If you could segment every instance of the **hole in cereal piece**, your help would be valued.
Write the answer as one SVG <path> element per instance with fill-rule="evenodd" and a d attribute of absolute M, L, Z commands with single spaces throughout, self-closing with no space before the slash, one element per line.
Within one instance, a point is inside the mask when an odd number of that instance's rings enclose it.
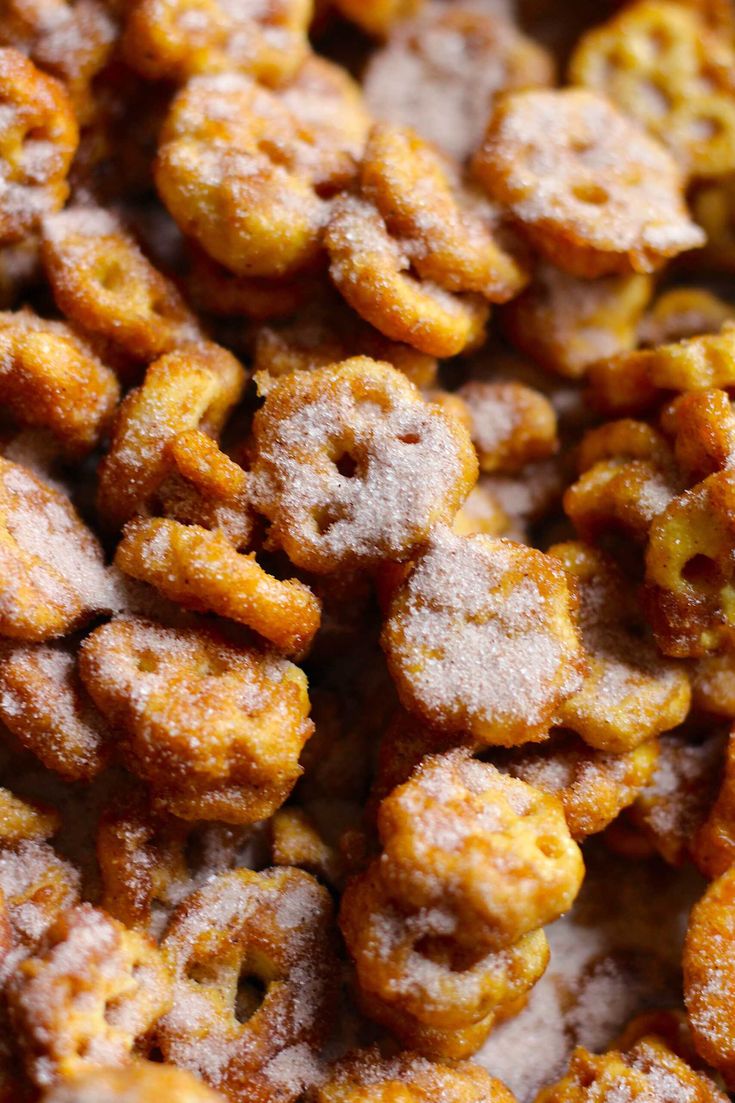
<path fill-rule="evenodd" d="M 640 81 L 638 94 L 641 105 L 645 107 L 648 113 L 654 116 L 663 117 L 667 115 L 673 106 L 671 98 L 664 87 L 655 81 L 648 79 Z"/>
<path fill-rule="evenodd" d="M 114 262 L 111 262 L 103 268 L 100 274 L 99 282 L 105 290 L 113 292 L 118 290 L 125 285 L 126 276 L 122 266 Z"/>
<path fill-rule="evenodd" d="M 609 201 L 609 195 L 606 189 L 599 185 L 592 183 L 584 183 L 573 186 L 572 193 L 576 199 L 585 204 L 601 206 Z"/>
<path fill-rule="evenodd" d="M 682 578 L 687 582 L 701 588 L 709 587 L 719 589 L 722 584 L 722 575 L 716 562 L 704 554 L 696 554 L 688 560 L 682 571 Z"/>
<path fill-rule="evenodd" d="M 356 475 L 358 468 L 358 464 L 356 460 L 349 451 L 345 451 L 334 460 L 335 465 L 341 476 L 348 479 L 352 478 Z"/>
<path fill-rule="evenodd" d="M 692 119 L 690 125 L 690 133 L 693 140 L 705 142 L 713 139 L 723 133 L 723 128 L 722 121 L 716 117 L 708 116 L 700 116 Z"/>
<path fill-rule="evenodd" d="M 320 536 L 326 535 L 329 531 L 342 517 L 341 512 L 333 502 L 331 505 L 323 507 L 315 512 L 313 516 L 317 531 Z"/>
<path fill-rule="evenodd" d="M 217 971 L 210 962 L 201 962 L 194 960 L 187 965 L 186 974 L 187 978 L 203 986 L 210 986 L 217 983 Z"/>
<path fill-rule="evenodd" d="M 242 1024 L 246 1023 L 258 1010 L 264 1001 L 267 991 L 267 986 L 261 977 L 253 973 L 246 967 L 241 974 L 238 982 L 235 1000 L 234 1014 L 237 1021 Z"/>
<path fill-rule="evenodd" d="M 421 436 L 414 432 L 408 432 L 398 436 L 398 440 L 407 445 L 415 445 L 421 443 Z"/>
<path fill-rule="evenodd" d="M 159 664 L 158 658 L 154 652 L 147 650 L 141 653 L 138 659 L 138 671 L 146 673 L 154 673 L 158 670 Z"/>

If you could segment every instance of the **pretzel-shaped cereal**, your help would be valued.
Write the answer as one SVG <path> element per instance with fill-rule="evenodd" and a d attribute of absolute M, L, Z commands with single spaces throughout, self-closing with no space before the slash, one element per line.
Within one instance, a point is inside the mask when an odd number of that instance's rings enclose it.
<path fill-rule="evenodd" d="M 71 1081 L 54 1085 L 43 1095 L 43 1103 L 148 1103 L 155 1098 L 168 1100 L 172 1103 L 223 1103 L 223 1097 L 214 1092 L 186 1070 L 145 1061 L 137 1061 L 131 1065 L 120 1069 L 108 1067 L 90 1070 L 74 1077 Z"/>
<path fill-rule="evenodd" d="M 232 1101 L 246 1093 L 253 1103 L 289 1103 L 316 1077 L 313 1056 L 328 1028 L 334 996 L 336 963 L 331 941 L 332 907 L 328 892 L 301 870 L 283 868 L 257 872 L 241 869 L 218 876 L 187 898 L 172 917 L 162 947 L 174 973 L 174 1006 L 159 1026 L 159 1041 L 166 1060 L 192 1070 Z"/>
<path fill-rule="evenodd" d="M 478 454 L 480 469 L 485 472 L 500 471 L 513 474 L 530 463 L 553 455 L 558 449 L 556 412 L 547 398 L 538 391 L 517 381 L 497 382 L 471 381 L 462 386 L 457 393 L 469 407 L 472 440 Z"/>
<path fill-rule="evenodd" d="M 63 206 L 69 191 L 66 179 L 78 142 L 78 129 L 71 104 L 62 86 L 37 68 L 22 54 L 13 49 L 0 48 L 0 106 L 3 112 L 0 127 L 0 182 L 3 188 L 0 203 L 0 243 L 17 241 L 34 229 L 42 216 Z"/>
<path fill-rule="evenodd" d="M 682 175 L 668 152 L 600 95 L 579 88 L 556 91 L 533 91 L 508 94 L 501 102 L 490 121 L 483 145 L 474 161 L 475 173 L 493 198 L 506 205 L 523 232 L 545 258 L 572 275 L 583 278 L 657 270 L 669 258 L 704 243 L 704 234 L 690 219 L 682 195 Z"/>
<path fill-rule="evenodd" d="M 373 564 L 385 559 L 403 559 L 426 538 L 433 525 L 451 519 L 476 479 L 476 459 L 466 430 L 453 418 L 424 402 L 406 377 L 386 364 L 358 357 L 323 369 L 288 376 L 275 383 L 253 421 L 255 457 L 252 469 L 254 504 L 271 522 L 271 539 L 282 547 L 296 565 L 320 573 Z"/>
<path fill-rule="evenodd" d="M 697 1051 L 710 1065 L 721 1073 L 728 1087 L 732 1086 L 735 1073 L 735 1057 L 733 1038 L 730 1028 L 732 1002 L 735 991 L 735 980 L 729 958 L 723 951 L 733 937 L 733 923 L 735 916 L 735 869 L 730 867 L 717 879 L 711 883 L 690 914 L 683 956 L 684 998 L 693 1039 Z"/>

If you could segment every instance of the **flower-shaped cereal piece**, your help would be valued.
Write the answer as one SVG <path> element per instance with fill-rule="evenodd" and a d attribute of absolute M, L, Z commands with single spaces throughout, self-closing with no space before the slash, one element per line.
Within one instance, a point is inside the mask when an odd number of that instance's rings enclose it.
<path fill-rule="evenodd" d="M 450 521 L 473 485 L 478 467 L 468 434 L 455 418 L 424 402 L 408 379 L 389 365 L 361 357 L 308 373 L 297 373 L 276 382 L 254 420 L 255 459 L 253 464 L 254 504 L 271 522 L 271 539 L 285 550 L 295 564 L 318 573 L 373 564 L 386 559 L 403 559 L 426 538 L 434 524 Z"/>
<path fill-rule="evenodd" d="M 224 1103 L 223 1097 L 213 1091 L 184 1069 L 145 1061 L 138 1061 L 122 1068 L 105 1067 L 94 1068 L 79 1074 L 72 1079 L 52 1086 L 43 1096 L 43 1103 L 149 1103 L 156 1099 L 164 1100 L 168 1103 Z"/>
<path fill-rule="evenodd" d="M 343 15 L 369 34 L 380 37 L 386 36 L 395 25 L 415 14 L 423 6 L 424 0 L 336 0 L 336 6 Z"/>
<path fill-rule="evenodd" d="M 532 283 L 521 295 L 503 308 L 502 321 L 506 332 L 518 348 L 546 368 L 568 378 L 582 378 L 595 361 L 635 348 L 638 325 L 653 291 L 651 277 L 643 274 L 613 275 L 593 280 L 577 278 L 543 261 L 536 270 Z"/>
<path fill-rule="evenodd" d="M 190 345 L 161 357 L 149 366 L 142 385 L 129 393 L 119 409 L 110 450 L 100 466 L 99 477 L 98 509 L 108 523 L 117 527 L 139 512 L 145 511 L 161 482 L 172 466 L 166 448 L 180 433 L 197 428 L 213 436 L 219 433 L 230 411 L 240 398 L 245 382 L 245 370 L 229 352 L 213 344 Z"/>
<path fill-rule="evenodd" d="M 732 1029 L 733 1002 L 735 998 L 735 979 L 730 950 L 735 933 L 735 869 L 731 867 L 710 885 L 690 914 L 683 956 L 684 997 L 695 1047 L 709 1065 L 721 1072 L 730 1089 L 735 1081 L 735 1042 Z"/>
<path fill-rule="evenodd" d="M 88 904 L 80 904 L 59 915 L 33 956 L 24 960 L 8 983 L 8 997 L 12 1021 L 17 1031 L 29 1075 L 39 1087 L 70 1078 L 87 1067 L 97 1065 L 124 1065 L 130 1061 L 136 1044 L 144 1039 L 161 1015 L 171 1006 L 171 978 L 154 944 Z"/>
<path fill-rule="evenodd" d="M 14 313 L 0 313 L 0 400 L 20 425 L 48 429 L 67 452 L 74 456 L 87 452 L 96 446 L 109 426 L 119 395 L 119 387 L 114 373 L 100 361 L 89 346 L 62 322 L 43 320 L 27 308 Z"/>
<path fill-rule="evenodd" d="M 665 0 L 637 0 L 610 21 L 587 32 L 579 42 L 570 63 L 570 80 L 605 95 L 668 147 L 684 171 L 696 177 L 717 177 L 735 169 L 735 52 L 727 38 L 711 31 L 699 12 Z"/>
<path fill-rule="evenodd" d="M 256 0 L 238 0 L 234 4 L 228 0 L 137 0 L 128 17 L 123 38 L 123 50 L 128 63 L 147 77 L 182 82 L 199 73 L 237 72 L 246 74 L 272 86 L 291 78 L 306 57 L 308 49 L 307 31 L 312 12 L 312 0 L 273 0 L 264 6 Z"/>
<path fill-rule="evenodd" d="M 717 333 L 722 329 L 724 323 L 735 321 L 735 308 L 709 290 L 694 286 L 680 286 L 661 292 L 643 318 L 639 327 L 639 342 L 647 347 L 657 347 L 704 334 Z"/>
<path fill-rule="evenodd" d="M 328 892 L 309 875 L 297 869 L 268 869 L 261 872 L 241 869 L 215 877 L 181 904 L 170 923 L 161 946 L 174 972 L 174 1003 L 159 1027 L 159 1041 L 166 1060 L 193 1071 L 233 1101 L 246 1097 L 254 1103 L 290 1103 L 317 1078 L 316 1053 L 329 1027 L 334 1003 L 337 967 L 332 942 L 332 905 Z"/>
<path fill-rule="evenodd" d="M 300 669 L 276 655 L 230 644 L 215 633 L 202 629 L 171 630 L 144 621 L 128 619 L 101 626 L 84 641 L 80 653 L 80 675 L 100 711 L 119 729 L 122 748 L 130 768 L 153 786 L 160 803 L 184 819 L 217 819 L 233 823 L 249 823 L 266 817 L 282 804 L 300 775 L 299 753 L 311 733 L 306 678 Z"/>
<path fill-rule="evenodd" d="M 93 615 L 116 607 L 110 579 L 105 568 L 101 548 L 91 531 L 85 527 L 69 500 L 58 490 L 38 478 L 24 467 L 0 457 L 0 635 L 28 641 L 40 641 L 64 634 Z"/>
<path fill-rule="evenodd" d="M 694 860 L 701 872 L 713 880 L 721 875 L 735 863 L 735 736 L 731 733 L 728 740 L 724 769 L 717 797 L 709 812 L 706 820 L 700 826 L 695 836 L 692 847 Z"/>
<path fill-rule="evenodd" d="M 400 1103 L 443 1103 L 446 1099 L 456 1103 L 514 1103 L 514 1097 L 502 1082 L 490 1076 L 484 1068 L 465 1061 L 451 1067 L 431 1062 L 411 1052 L 402 1052 L 392 1057 L 383 1057 L 377 1047 L 365 1050 L 352 1052 L 330 1068 L 326 1081 L 312 1092 L 311 1103 Z"/>
<path fill-rule="evenodd" d="M 548 399 L 538 391 L 517 381 L 499 382 L 471 381 L 462 386 L 457 393 L 469 407 L 471 423 L 471 436 L 477 452 L 480 469 L 485 472 L 500 471 L 513 474 L 531 462 L 543 459 L 555 453 L 558 449 L 556 412 Z"/>
<path fill-rule="evenodd" d="M 34 229 L 44 215 L 62 208 L 69 191 L 66 179 L 78 142 L 78 129 L 71 104 L 63 88 L 56 80 L 37 69 L 24 55 L 11 48 L 0 48 L 0 191 L 0 243 L 17 241 Z"/>
<path fill-rule="evenodd" d="M 429 4 L 416 19 L 401 22 L 394 28 L 386 45 L 371 56 L 363 79 L 366 100 L 376 117 L 395 124 L 412 127 L 425 139 L 458 161 L 464 161 L 480 144 L 491 108 L 499 92 L 552 84 L 555 68 L 549 53 L 519 31 L 511 21 L 468 5 L 458 3 L 447 6 Z"/>
<path fill-rule="evenodd" d="M 483 145 L 475 159 L 475 172 L 493 198 L 505 205 L 534 246 L 547 259 L 569 273 L 583 278 L 657 270 L 669 258 L 704 243 L 704 235 L 689 217 L 684 201 L 682 174 L 666 150 L 601 96 L 578 88 L 557 91 L 532 91 L 505 96 L 491 119 Z"/>
<path fill-rule="evenodd" d="M 500 774 L 492 765 L 474 760 L 466 750 L 425 757 L 410 778 L 382 801 L 378 811 L 378 830 L 384 850 L 379 862 L 379 876 L 387 894 L 405 911 L 431 910 L 435 923 L 441 918 L 443 936 L 473 949 L 501 949 L 556 918 L 570 907 L 582 882 L 584 867 L 578 846 L 570 839 L 560 801 L 517 779 Z"/>
<path fill-rule="evenodd" d="M 57 304 L 67 317 L 84 331 L 106 339 L 133 358 L 150 360 L 200 337 L 198 325 L 173 284 L 154 268 L 116 218 L 104 210 L 76 207 L 46 218 L 43 228 L 43 263 Z"/>
<path fill-rule="evenodd" d="M 321 603 L 307 585 L 296 579 L 281 580 L 265 571 L 257 562 L 254 554 L 239 553 L 225 533 L 166 519 L 154 518 L 131 521 L 126 526 L 115 556 L 115 564 L 127 575 L 152 585 L 168 599 L 200 612 L 212 612 L 248 626 L 283 652 L 299 655 L 308 649 L 320 625 Z"/>
<path fill-rule="evenodd" d="M 684 667 L 662 657 L 651 639 L 645 635 L 645 621 L 634 590 L 612 560 L 593 547 L 581 542 L 570 542 L 549 548 L 549 554 L 557 558 L 574 581 L 579 601 L 579 622 L 588 668 L 582 688 L 560 706 L 556 717 L 561 724 L 577 732 L 591 747 L 614 753 L 626 752 L 683 722 L 690 710 L 691 692 L 688 676 Z"/>
<path fill-rule="evenodd" d="M 512 745 L 546 737 L 552 718 L 562 702 L 580 687 L 584 665 L 580 641 L 573 620 L 573 603 L 564 572 L 558 562 L 538 551 L 506 540 L 482 536 L 462 537 L 438 530 L 393 598 L 381 640 L 403 705 L 443 731 L 464 731 L 485 744 Z"/>
<path fill-rule="evenodd" d="M 4 845 L 16 843 L 30 839 L 47 839 L 56 832 L 60 824 L 60 818 L 57 812 L 53 809 L 22 800 L 7 789 L 0 787 L 0 844 Z"/>

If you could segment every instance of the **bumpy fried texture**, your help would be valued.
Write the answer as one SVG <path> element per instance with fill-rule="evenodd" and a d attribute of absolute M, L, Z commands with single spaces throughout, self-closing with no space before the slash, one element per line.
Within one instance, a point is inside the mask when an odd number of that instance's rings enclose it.
<path fill-rule="evenodd" d="M 216 633 L 201 629 L 171 630 L 139 620 L 122 620 L 100 627 L 82 643 L 79 674 L 98 708 L 118 730 L 129 768 L 152 785 L 162 804 L 184 819 L 217 819 L 234 823 L 254 822 L 271 814 L 284 801 L 301 772 L 297 759 L 312 730 L 306 680 L 300 669 L 273 654 L 231 645 Z"/>
<path fill-rule="evenodd" d="M 564 573 L 557 561 L 533 549 L 505 540 L 482 536 L 462 537 L 438 529 L 391 601 L 381 640 L 403 705 L 441 730 L 466 732 L 480 742 L 507 746 L 545 738 L 557 708 L 580 687 L 584 663 L 579 636 L 573 621 L 573 603 Z"/>
<path fill-rule="evenodd" d="M 500 382 L 471 381 L 462 386 L 457 393 L 469 408 L 471 438 L 476 449 L 481 472 L 516 473 L 527 464 L 553 455 L 558 449 L 556 413 L 544 394 L 516 381 Z"/>
<path fill-rule="evenodd" d="M 19 1034 L 26 1066 L 33 1081 L 40 1087 L 68 1079 L 91 1065 L 124 1065 L 131 1059 L 134 1049 L 171 1005 L 171 982 L 166 965 L 153 944 L 88 904 L 81 904 L 60 915 L 33 956 L 23 961 L 7 985 L 11 1018 Z"/>
<path fill-rule="evenodd" d="M 724 769 L 717 798 L 711 808 L 708 817 L 699 829 L 693 843 L 693 857 L 698 867 L 704 875 L 710 878 L 719 877 L 735 863 L 735 738 L 731 735 L 728 742 Z"/>
<path fill-rule="evenodd" d="M 483 144 L 474 161 L 475 173 L 494 199 L 505 204 L 526 236 L 545 258 L 571 274 L 583 278 L 657 270 L 669 258 L 704 243 L 704 233 L 691 221 L 684 202 L 682 174 L 667 151 L 598 94 L 582 90 L 516 92 L 504 98 L 491 119 Z"/>
<path fill-rule="evenodd" d="M 55 833 L 59 826 L 59 817 L 55 810 L 22 800 L 6 788 L 0 788 L 0 842 L 4 845 L 20 842 L 27 839 L 47 839 Z"/>
<path fill-rule="evenodd" d="M 191 1070 L 233 1102 L 245 1094 L 255 1103 L 286 1103 L 297 1098 L 314 1080 L 316 1069 L 314 1056 L 329 1027 L 335 992 L 336 968 L 332 943 L 332 906 L 328 892 L 308 874 L 296 869 L 270 869 L 258 873 L 243 868 L 215 878 L 185 900 L 172 918 L 161 946 L 174 974 L 174 1005 L 159 1027 L 160 1044 L 166 1060 Z"/>
<path fill-rule="evenodd" d="M 277 866 L 293 866 L 302 869 L 330 885 L 339 885 L 342 873 L 342 863 L 336 850 L 323 839 L 313 821 L 303 809 L 294 806 L 281 809 L 274 814 L 271 823 L 271 847 L 273 864 Z"/>
<path fill-rule="evenodd" d="M 185 1070 L 144 1061 L 137 1062 L 121 1069 L 107 1067 L 85 1071 L 69 1081 L 52 1086 L 43 1096 L 43 1103 L 148 1103 L 155 1099 L 165 1100 L 169 1103 L 222 1103 L 222 1097 Z"/>

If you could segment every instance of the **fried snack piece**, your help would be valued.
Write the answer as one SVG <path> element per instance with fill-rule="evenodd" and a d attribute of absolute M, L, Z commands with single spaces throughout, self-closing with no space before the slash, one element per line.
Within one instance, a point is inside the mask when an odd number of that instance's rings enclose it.
<path fill-rule="evenodd" d="M 155 1023 L 171 1007 L 171 980 L 166 966 L 153 943 L 90 905 L 80 904 L 59 915 L 33 956 L 22 962 L 6 986 L 12 1023 L 18 1034 L 29 1076 L 40 1088 L 69 1078 L 93 1065 L 121 1066 L 129 1062 L 137 1043 L 142 1042 Z"/>
<path fill-rule="evenodd" d="M 162 947 L 174 973 L 174 1004 L 158 1030 L 164 1059 L 192 1071 L 232 1101 L 246 1097 L 254 1103 L 286 1103 L 297 1098 L 316 1077 L 315 1054 L 329 1028 L 334 1003 L 337 967 L 332 941 L 332 906 L 328 891 L 302 870 L 281 868 L 256 872 L 242 868 L 216 877 L 184 901 L 171 919 Z"/>
<path fill-rule="evenodd" d="M 451 520 L 477 478 L 477 464 L 468 434 L 455 418 L 424 402 L 410 380 L 390 366 L 361 356 L 308 373 L 295 373 L 276 382 L 253 421 L 255 456 L 252 469 L 254 505 L 271 521 L 270 537 L 297 565 L 318 573 L 372 565 L 386 559 L 403 559 L 426 538 L 433 525 Z"/>
<path fill-rule="evenodd" d="M 368 34 L 378 37 L 386 37 L 393 27 L 416 13 L 423 6 L 424 0 L 335 0 L 335 5 L 341 13 Z"/>
<path fill-rule="evenodd" d="M 35 229 L 43 215 L 62 208 L 69 191 L 66 179 L 78 142 L 78 129 L 72 106 L 64 89 L 56 80 L 42 72 L 22 54 L 11 48 L 0 48 L 0 106 L 2 110 L 0 125 L 0 243 L 18 241 Z"/>
<path fill-rule="evenodd" d="M 583 378 L 594 361 L 632 350 L 637 342 L 638 327 L 653 290 L 652 277 L 639 273 L 607 276 L 593 280 L 577 278 L 543 261 L 537 268 L 531 285 L 519 296 L 504 307 L 501 316 L 503 326 L 514 345 L 544 367 L 568 378 Z"/>
<path fill-rule="evenodd" d="M 410 127 L 450 157 L 462 162 L 479 146 L 491 108 L 500 92 L 553 84 L 555 63 L 545 49 L 521 33 L 511 21 L 459 3 L 446 6 L 429 4 L 417 18 L 397 24 L 383 47 L 372 54 L 363 77 L 366 102 L 376 117 L 393 124 Z"/>
<path fill-rule="evenodd" d="M 729 650 L 719 654 L 704 656 L 693 664 L 691 674 L 692 681 L 693 703 L 695 708 L 704 712 L 728 718 L 735 719 L 735 654 Z"/>
<path fill-rule="evenodd" d="M 588 668 L 582 688 L 559 706 L 557 722 L 575 731 L 593 748 L 613 753 L 625 753 L 683 722 L 689 711 L 692 692 L 685 667 L 662 657 L 651 639 L 645 635 L 646 625 L 635 591 L 611 559 L 590 545 L 579 542 L 569 542 L 551 547 L 548 553 L 559 560 L 574 581 L 579 601 L 579 622 Z"/>
<path fill-rule="evenodd" d="M 455 516 L 452 525 L 452 531 L 459 536 L 470 536 L 476 534 L 495 536 L 507 535 L 511 527 L 511 522 L 501 505 L 499 499 L 488 486 L 478 483 L 470 492 L 465 502 Z"/>
<path fill-rule="evenodd" d="M 279 99 L 298 122 L 303 137 L 311 130 L 324 154 L 328 149 L 336 165 L 344 160 L 344 171 L 352 180 L 352 170 L 362 156 L 373 119 L 365 103 L 361 86 L 343 66 L 311 52 L 294 75 L 278 92 Z M 335 176 L 333 187 L 338 183 Z"/>
<path fill-rule="evenodd" d="M 665 0 L 638 0 L 606 23 L 587 32 L 579 42 L 569 65 L 570 81 L 602 93 L 667 146 L 685 172 L 696 177 L 717 177 L 735 169 L 735 51 L 726 37 L 712 32 L 699 12 Z"/>
<path fill-rule="evenodd" d="M 175 630 L 128 618 L 99 627 L 81 644 L 79 674 L 98 708 L 120 730 L 121 748 L 132 771 L 151 784 L 161 804 L 183 819 L 217 819 L 233 823 L 249 823 L 266 817 L 282 804 L 301 773 L 297 757 L 314 727 L 307 718 L 309 709 L 306 679 L 300 669 L 275 655 L 229 644 L 223 637 L 204 629 Z"/>
<path fill-rule="evenodd" d="M 213 437 L 220 432 L 230 411 L 240 398 L 246 379 L 244 369 L 230 353 L 215 344 L 203 344 L 189 346 L 161 357 L 149 366 L 142 385 L 129 393 L 120 407 L 114 429 L 111 447 L 101 464 L 99 472 L 98 509 L 109 525 L 119 527 L 136 514 L 146 510 L 171 465 L 166 448 L 181 433 L 197 427 Z"/>
<path fill-rule="evenodd" d="M 728 740 L 724 769 L 717 797 L 706 819 L 699 828 L 693 841 L 693 859 L 704 876 L 714 879 L 720 876 L 735 863 L 735 736 L 731 733 Z"/>
<path fill-rule="evenodd" d="M 721 1092 L 710 1078 L 692 1069 L 657 1036 L 648 1036 L 625 1052 L 613 1050 L 598 1056 L 579 1046 L 573 1051 L 567 1073 L 560 1081 L 543 1089 L 537 1097 L 536 1103 L 588 1103 L 592 1100 L 608 1103 L 622 1096 L 627 1099 L 663 1101 L 675 1095 L 685 1097 L 693 1103 L 725 1103 L 727 1096 Z"/>
<path fill-rule="evenodd" d="M 568 732 L 556 731 L 549 741 L 538 747 L 519 748 L 494 761 L 499 769 L 560 800 L 571 836 L 576 842 L 602 831 L 626 808 L 631 805 L 645 785 L 651 780 L 658 758 L 658 743 L 653 739 L 619 755 L 590 749 L 579 738 Z"/>
<path fill-rule="evenodd" d="M 573 618 L 573 603 L 563 570 L 556 561 L 536 550 L 501 539 L 482 536 L 462 538 L 438 529 L 391 601 L 381 640 L 402 704 L 441 730 L 467 732 L 480 743 L 506 745 L 545 739 L 553 717 L 562 702 L 579 688 L 585 663 Z"/>
<path fill-rule="evenodd" d="M 26 801 L 19 798 L 6 788 L 0 787 L 0 844 L 5 845 L 33 839 L 47 839 L 57 831 L 60 824 L 60 817 L 54 809 Z"/>
<path fill-rule="evenodd" d="M 450 1067 L 433 1063 L 411 1052 L 402 1052 L 392 1057 L 383 1057 L 376 1046 L 366 1050 L 352 1052 L 330 1068 L 326 1081 L 311 1092 L 311 1103 L 396 1103 L 400 1100 L 410 1103 L 443 1103 L 446 1099 L 456 1103 L 514 1103 L 514 1096 L 502 1082 L 492 1077 L 480 1066 L 465 1062 Z"/>
<path fill-rule="evenodd" d="M 695 1047 L 708 1064 L 720 1072 L 730 1089 L 735 1081 L 735 1052 L 732 1028 L 733 1000 L 735 996 L 735 981 L 728 949 L 735 934 L 735 869 L 729 868 L 709 886 L 690 914 L 683 955 L 684 998 Z"/>
<path fill-rule="evenodd" d="M 119 386 L 113 372 L 101 362 L 86 342 L 61 322 L 44 320 L 26 308 L 16 312 L 0 312 L 0 402 L 22 426 L 48 429 L 66 452 L 75 457 L 88 452 L 98 444 L 109 426 L 119 397 Z"/>
<path fill-rule="evenodd" d="M 254 0 L 239 0 L 234 4 L 225 0 L 137 0 L 128 17 L 122 42 L 123 53 L 129 65 L 149 78 L 183 82 L 198 73 L 240 72 L 270 85 L 278 85 L 291 78 L 308 55 L 307 31 L 313 8 L 312 0 L 273 0 L 265 6 Z"/>
<path fill-rule="evenodd" d="M 300 868 L 331 885 L 339 885 L 342 874 L 342 863 L 339 853 L 325 841 L 312 820 L 302 808 L 290 806 L 276 811 L 271 821 L 271 837 L 272 861 L 275 866 L 291 866 Z"/>
<path fill-rule="evenodd" d="M 515 778 L 502 775 L 490 764 L 474 760 L 466 749 L 425 757 L 409 779 L 385 797 L 378 810 L 378 830 L 384 850 L 379 860 L 379 877 L 387 895 L 408 913 L 429 908 L 444 937 L 473 951 L 485 949 L 499 950 L 558 917 L 570 907 L 582 883 L 584 868 L 580 851 L 570 837 L 559 800 Z"/>
<path fill-rule="evenodd" d="M 168 1103 L 223 1103 L 223 1097 L 213 1091 L 184 1069 L 145 1061 L 138 1061 L 124 1068 L 105 1067 L 88 1070 L 63 1083 L 52 1086 L 43 1096 L 42 1103 L 149 1103 L 156 1099 L 164 1100 Z"/>
<path fill-rule="evenodd" d="M 308 299 L 309 290 L 305 279 L 278 279 L 238 276 L 210 257 L 201 247 L 189 242 L 188 265 L 184 280 L 188 298 L 199 311 L 219 318 L 242 317 L 258 323 L 289 316 L 298 311 Z"/>
<path fill-rule="evenodd" d="M 501 382 L 470 381 L 462 386 L 457 393 L 469 409 L 472 440 L 478 455 L 480 469 L 485 472 L 515 473 L 528 464 L 554 454 L 558 448 L 556 412 L 548 399 L 537 390 L 515 381 Z"/>
<path fill-rule="evenodd" d="M 91 531 L 85 527 L 67 498 L 52 486 L 42 481 L 25 468 L 0 457 L 0 635 L 27 641 L 40 641 L 64 634 L 92 615 L 115 607 L 110 580 L 105 568 L 101 548 Z"/>
<path fill-rule="evenodd" d="M 735 307 L 704 288 L 686 286 L 673 288 L 660 294 L 645 315 L 639 327 L 639 341 L 643 346 L 654 347 L 674 343 L 683 339 L 721 331 L 724 322 L 735 321 Z"/>
<path fill-rule="evenodd" d="M 75 649 L 53 644 L 4 644 L 0 645 L 0 718 L 21 744 L 36 755 L 45 766 L 71 781 L 90 780 L 102 770 L 109 756 L 109 732 L 77 678 Z"/>
<path fill-rule="evenodd" d="M 248 626 L 284 653 L 299 655 L 308 649 L 319 627 L 322 610 L 319 601 L 308 587 L 297 579 L 283 581 L 265 571 L 257 562 L 254 554 L 240 554 L 222 531 L 210 531 L 197 525 L 185 525 L 173 520 L 154 518 L 128 522 L 116 553 L 115 564 L 127 575 L 155 586 L 164 596 L 188 608 L 203 612 L 210 611 Z"/>
<path fill-rule="evenodd" d="M 459 1060 L 477 1051 L 495 1024 L 519 1009 L 525 996 L 545 971 L 550 953 L 543 931 L 534 931 L 514 945 L 499 951 L 469 953 L 431 926 L 431 916 L 420 913 L 407 916 L 388 899 L 375 862 L 366 873 L 353 879 L 343 893 L 340 914 L 340 926 L 355 966 L 361 1007 L 367 1015 L 388 1028 L 403 1044 L 430 1058 Z"/>
<path fill-rule="evenodd" d="M 660 421 L 665 432 L 674 437 L 674 449 L 680 472 L 688 485 L 696 483 L 717 471 L 732 465 L 735 454 L 735 416 L 729 396 L 726 392 L 718 389 L 711 389 L 704 391 L 696 391 L 679 396 L 664 409 Z"/>
<path fill-rule="evenodd" d="M 173 284 L 154 268 L 116 217 L 101 209 L 79 207 L 68 209 L 46 219 L 43 225 L 43 262 L 56 302 L 65 315 L 84 331 L 101 337 L 136 359 L 151 360 L 200 337 L 198 324 Z"/>
<path fill-rule="evenodd" d="M 475 174 L 494 200 L 504 203 L 525 235 L 545 258 L 573 276 L 589 279 L 605 275 L 654 272 L 673 256 L 704 243 L 704 233 L 691 221 L 684 202 L 682 174 L 667 151 L 599 94 L 580 89 L 516 92 L 504 97 L 490 121 L 483 145 L 474 160 Z"/>

